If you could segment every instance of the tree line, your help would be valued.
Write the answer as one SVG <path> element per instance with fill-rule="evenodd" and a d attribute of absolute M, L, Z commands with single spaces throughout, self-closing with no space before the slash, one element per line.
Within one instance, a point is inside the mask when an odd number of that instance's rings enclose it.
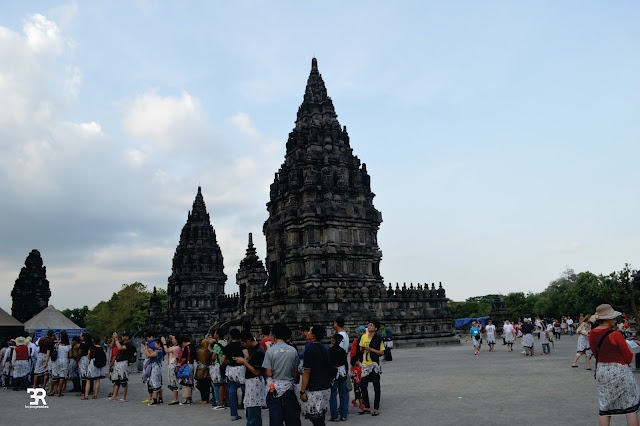
<path fill-rule="evenodd" d="M 79 326 L 86 329 L 90 334 L 102 336 L 110 336 L 115 331 L 120 333 L 126 330 L 133 332 L 144 329 L 148 316 L 148 310 L 149 302 L 153 293 L 147 290 L 147 286 L 139 282 L 135 282 L 131 284 L 123 284 L 120 291 L 114 292 L 110 300 L 99 302 L 91 311 L 86 305 L 82 308 L 66 309 L 61 312 Z M 167 302 L 167 291 L 163 289 L 157 289 L 157 296 L 159 297 L 161 306 L 166 310 Z"/>
<path fill-rule="evenodd" d="M 577 273 L 571 269 L 567 269 L 560 277 L 549 284 L 546 289 L 539 293 L 514 292 L 501 296 L 504 308 L 510 313 L 510 319 L 514 320 L 527 316 L 542 316 L 552 318 L 559 318 L 563 316 L 577 317 L 581 314 L 593 314 L 597 306 L 604 303 L 612 305 L 614 309 L 626 313 L 640 324 L 640 271 L 632 269 L 628 263 L 622 270 L 613 272 L 607 275 L 596 275 L 588 271 Z M 489 316 L 495 295 L 490 295 L 471 297 L 462 302 L 450 302 L 450 306 L 454 309 L 456 318 Z"/>

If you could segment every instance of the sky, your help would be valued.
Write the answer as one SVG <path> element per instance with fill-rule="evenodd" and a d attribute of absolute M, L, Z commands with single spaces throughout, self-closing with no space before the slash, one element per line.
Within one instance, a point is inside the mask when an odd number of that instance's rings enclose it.
<path fill-rule="evenodd" d="M 251 231 L 261 260 L 266 249 L 262 226 L 267 217 L 268 187 L 284 158 L 286 140 L 293 127 L 314 55 L 342 125 L 347 125 L 354 154 L 367 164 L 376 207 L 384 218 L 377 238 L 384 257 L 380 267 L 385 283 L 442 283 L 449 298 L 458 301 L 483 294 L 541 291 L 568 268 L 606 274 L 622 269 L 626 263 L 639 268 L 640 96 L 640 4 L 633 1 L 492 2 L 380 1 L 327 2 L 89 1 L 75 2 L 35 1 L 1 3 L 0 17 L 0 307 L 11 312 L 10 292 L 31 249 L 41 251 L 52 293 L 49 303 L 60 309 L 95 305 L 132 281 L 165 288 L 179 236 L 200 184 L 224 258 L 228 294 L 237 291 L 235 276 Z"/>

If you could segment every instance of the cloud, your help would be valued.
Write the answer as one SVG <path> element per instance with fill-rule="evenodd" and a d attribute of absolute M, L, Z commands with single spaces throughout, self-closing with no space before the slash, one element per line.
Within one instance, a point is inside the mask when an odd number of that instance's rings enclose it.
<path fill-rule="evenodd" d="M 200 100 L 183 90 L 180 96 L 160 96 L 156 90 L 151 90 L 128 101 L 122 102 L 125 113 L 123 124 L 125 129 L 131 137 L 142 140 L 145 150 L 152 152 L 159 151 L 165 154 L 172 154 L 193 147 L 197 147 L 210 136 L 213 130 L 211 126 L 203 116 Z"/>

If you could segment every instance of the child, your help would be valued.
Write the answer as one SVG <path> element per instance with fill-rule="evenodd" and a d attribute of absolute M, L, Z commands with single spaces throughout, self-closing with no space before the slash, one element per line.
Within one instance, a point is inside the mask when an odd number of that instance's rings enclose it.
<path fill-rule="evenodd" d="M 550 343 L 549 334 L 549 330 L 545 328 L 543 328 L 540 332 L 540 338 L 542 345 L 543 353 L 540 355 L 546 355 L 550 354 L 550 348 L 549 341 Z"/>
<path fill-rule="evenodd" d="M 354 394 L 354 399 L 352 400 L 352 404 L 357 407 L 359 406 L 360 409 L 364 409 L 362 394 L 360 386 L 361 380 L 361 366 L 360 362 L 356 356 L 351 358 L 351 369 L 350 373 L 351 380 L 353 384 Z"/>

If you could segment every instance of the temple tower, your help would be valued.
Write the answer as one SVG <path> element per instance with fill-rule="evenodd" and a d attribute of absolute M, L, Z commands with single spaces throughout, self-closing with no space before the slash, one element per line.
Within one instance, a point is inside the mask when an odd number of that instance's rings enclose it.
<path fill-rule="evenodd" d="M 168 280 L 168 317 L 170 326 L 178 326 L 184 331 L 192 332 L 206 331 L 215 315 L 218 297 L 224 295 L 224 288 L 227 277 L 224 273 L 223 257 L 216 238 L 216 234 L 210 221 L 200 187 L 199 188 L 191 210 L 188 214 L 187 221 L 182 230 L 179 243 L 174 254 L 172 269 L 172 273 Z"/>
<path fill-rule="evenodd" d="M 239 287 L 239 292 L 241 312 L 246 311 L 247 305 L 251 300 L 255 301 L 264 289 L 267 278 L 267 274 L 263 263 L 259 258 L 253 243 L 252 233 L 249 233 L 249 239 L 245 257 L 241 262 L 236 277 L 236 282 Z"/>
<path fill-rule="evenodd" d="M 11 293 L 13 301 L 12 308 L 12 316 L 23 323 L 27 321 L 47 307 L 51 294 L 49 282 L 46 278 L 46 268 L 43 264 L 40 252 L 34 249 L 30 252 L 25 261 L 25 265 L 21 270 Z"/>
<path fill-rule="evenodd" d="M 301 289 L 318 288 L 384 288 L 379 266 L 382 255 L 377 243 L 377 233 L 382 220 L 381 214 L 373 205 L 374 194 L 370 187 L 370 179 L 366 167 L 352 152 L 346 127 L 341 127 L 314 57 L 302 104 L 299 108 L 294 128 L 287 139 L 285 159 L 270 188 L 270 201 L 266 204 L 269 215 L 263 227 L 267 243 L 267 267 L 269 274 L 268 289 L 290 293 L 291 286 Z"/>

